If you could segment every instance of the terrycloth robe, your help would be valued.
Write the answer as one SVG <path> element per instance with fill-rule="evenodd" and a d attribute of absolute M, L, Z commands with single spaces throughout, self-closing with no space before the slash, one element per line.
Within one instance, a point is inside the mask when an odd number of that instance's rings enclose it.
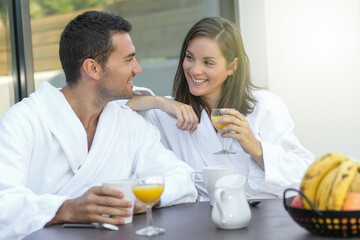
<path fill-rule="evenodd" d="M 165 174 L 165 189 L 161 197 L 161 206 L 165 206 L 185 202 L 195 201 L 197 193 L 189 175 L 191 168 L 181 161 L 161 144 L 159 131 L 129 108 L 120 106 L 115 102 L 108 103 L 101 113 L 96 131 L 90 151 L 88 151 L 87 136 L 84 127 L 61 92 L 46 82 L 42 82 L 36 91 L 28 98 L 13 106 L 0 120 L 0 239 L 17 239 L 41 228 L 54 217 L 58 209 L 65 200 L 78 197 L 87 191 L 90 187 L 99 185 L 106 180 L 131 178 L 134 174 L 144 172 L 160 172 Z"/>
<path fill-rule="evenodd" d="M 245 153 L 241 146 L 237 141 L 230 138 L 225 139 L 225 147 L 236 154 L 222 155 L 214 155 L 213 153 L 222 150 L 222 137 L 216 132 L 205 110 L 202 111 L 201 120 L 197 127 L 197 130 L 192 134 L 187 131 L 179 130 L 176 126 L 177 120 L 172 118 L 167 114 L 158 109 L 142 112 L 142 115 L 160 130 L 162 140 L 165 146 L 176 154 L 181 159 L 197 170 L 201 170 L 204 166 L 219 165 L 233 165 L 238 173 L 244 175 L 248 179 L 245 187 L 247 198 L 268 198 L 281 197 L 283 193 L 284 189 L 291 187 L 298 188 L 302 178 L 308 166 L 314 161 L 314 155 L 301 145 L 293 132 L 294 124 L 290 116 L 286 107 L 279 97 L 266 90 L 255 90 L 252 92 L 257 102 L 253 112 L 245 117 L 248 121 L 255 138 L 260 141 L 263 150 L 264 170 L 253 160 L 249 154 Z M 196 184 L 200 195 L 200 200 L 206 200 L 208 196 L 205 188 L 203 184 Z M 134 86 L 134 93 L 142 95 L 151 95 L 154 93 L 143 88 L 139 90 Z"/>

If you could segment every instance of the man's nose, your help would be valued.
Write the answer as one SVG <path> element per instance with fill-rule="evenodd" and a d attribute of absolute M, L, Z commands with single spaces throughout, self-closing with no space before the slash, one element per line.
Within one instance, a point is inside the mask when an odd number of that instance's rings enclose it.
<path fill-rule="evenodd" d="M 135 59 L 135 65 L 133 69 L 133 72 L 136 74 L 142 73 L 142 69 L 136 58 Z"/>

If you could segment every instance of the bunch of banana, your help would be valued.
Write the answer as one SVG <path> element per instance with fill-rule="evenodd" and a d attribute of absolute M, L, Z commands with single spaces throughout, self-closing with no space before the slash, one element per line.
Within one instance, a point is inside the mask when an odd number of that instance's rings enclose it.
<path fill-rule="evenodd" d="M 328 181 L 335 181 L 336 178 L 337 187 L 340 183 L 341 177 L 344 170 L 341 172 L 336 172 L 336 173 L 331 170 L 336 169 L 342 164 L 349 161 L 350 162 L 348 158 L 342 154 L 338 153 L 330 153 L 316 159 L 313 163 L 307 170 L 302 180 L 300 189 L 308 198 L 315 206 L 316 197 L 317 191 L 318 193 L 319 186 L 323 179 L 331 172 L 332 178 L 327 177 L 326 185 L 331 185 L 327 188 L 332 188 L 333 185 L 334 184 Z M 305 209 L 311 209 L 310 205 L 308 204 L 306 200 L 302 198 L 302 201 Z M 356 171 L 352 178 L 352 179 L 356 176 Z M 334 178 L 335 175 L 340 177 Z M 322 200 L 318 202 L 326 201 L 321 199 Z M 343 187 L 344 183 L 340 186 Z M 330 191 L 329 189 L 325 191 Z"/>
<path fill-rule="evenodd" d="M 358 165 L 356 162 L 350 161 L 346 161 L 341 164 L 337 168 L 330 171 L 321 182 L 319 186 L 318 192 L 316 194 L 315 202 L 315 206 L 320 210 L 334 210 L 338 211 L 342 210 L 345 198 L 348 192 L 349 188 L 355 177 L 357 173 Z"/>

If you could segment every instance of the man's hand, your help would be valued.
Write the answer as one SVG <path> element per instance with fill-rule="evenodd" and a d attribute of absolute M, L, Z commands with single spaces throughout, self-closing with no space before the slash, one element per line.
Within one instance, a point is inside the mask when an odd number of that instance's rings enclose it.
<path fill-rule="evenodd" d="M 136 198 L 134 209 L 134 213 L 142 213 L 146 212 L 146 204 L 145 204 Z"/>
<path fill-rule="evenodd" d="M 146 204 L 145 204 L 136 198 L 134 209 L 134 213 L 142 213 L 146 212 Z M 160 201 L 161 200 L 157 201 L 154 205 L 154 206 L 159 205 Z"/>
<path fill-rule="evenodd" d="M 92 222 L 109 223 L 117 225 L 124 223 L 124 218 L 113 218 L 102 216 L 102 214 L 106 214 L 112 216 L 126 217 L 131 216 L 132 212 L 122 208 L 128 208 L 132 206 L 132 203 L 123 199 L 124 195 L 120 190 L 106 186 L 99 187 L 92 187 L 83 195 L 77 198 L 65 201 L 61 206 L 55 216 L 46 226 L 61 223 L 67 222 L 88 223 Z"/>

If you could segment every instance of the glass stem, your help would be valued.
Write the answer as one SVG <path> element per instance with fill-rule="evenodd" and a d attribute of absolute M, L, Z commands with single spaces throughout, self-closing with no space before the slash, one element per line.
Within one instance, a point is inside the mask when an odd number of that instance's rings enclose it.
<path fill-rule="evenodd" d="M 223 151 L 227 150 L 225 148 L 225 138 L 223 136 L 222 139 Z"/>
<path fill-rule="evenodd" d="M 153 226 L 152 211 L 152 207 L 148 205 L 147 206 L 147 227 L 151 227 Z"/>

